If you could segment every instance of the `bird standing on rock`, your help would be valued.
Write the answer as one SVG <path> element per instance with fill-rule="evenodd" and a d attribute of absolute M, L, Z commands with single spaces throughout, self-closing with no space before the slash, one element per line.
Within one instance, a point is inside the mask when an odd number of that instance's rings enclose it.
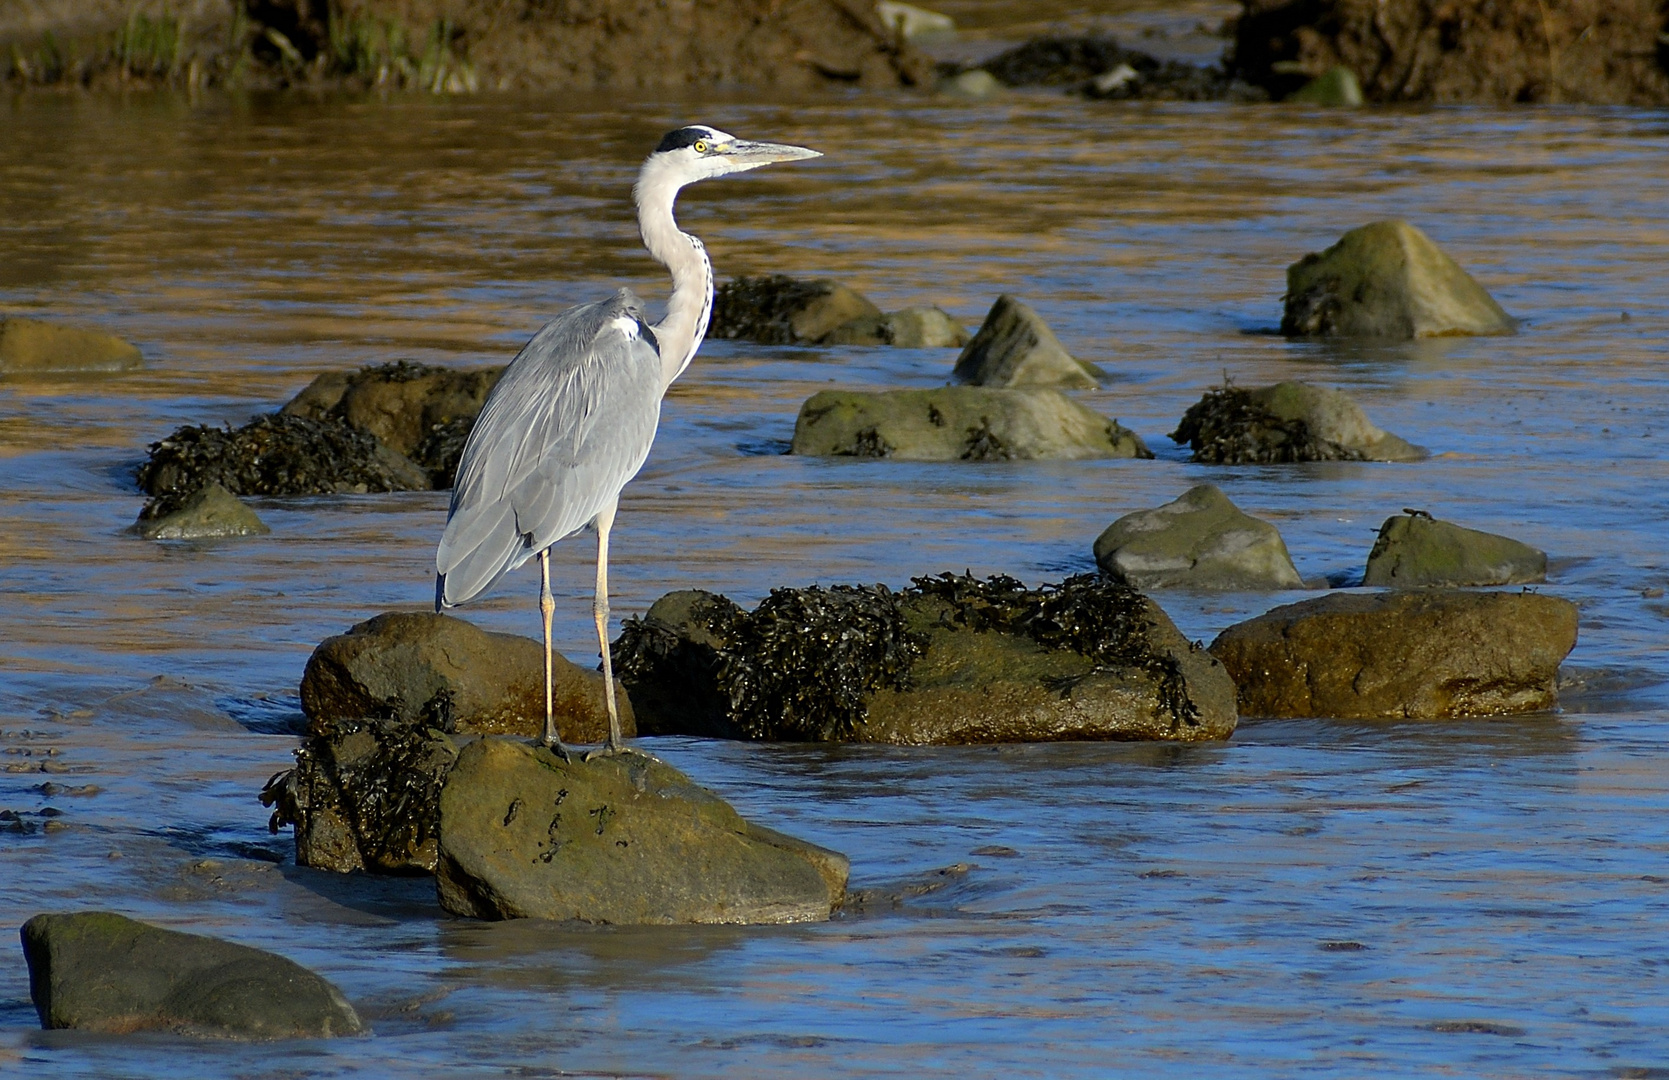
<path fill-rule="evenodd" d="M 709 126 L 690 126 L 668 133 L 641 167 L 634 189 L 641 236 L 650 253 L 670 270 L 674 285 L 663 320 L 647 324 L 641 300 L 624 287 L 609 299 L 572 308 L 545 325 L 517 355 L 489 395 L 463 449 L 444 533 L 437 549 L 436 611 L 468 602 L 536 555 L 540 562 L 545 654 L 545 743 L 568 760 L 552 714 L 552 598 L 549 581 L 549 548 L 588 526 L 596 531 L 598 547 L 593 611 L 601 652 L 609 727 L 606 753 L 619 752 L 621 738 L 608 635 L 607 545 L 621 490 L 642 466 L 654 441 L 663 392 L 689 365 L 707 329 L 714 296 L 713 269 L 700 240 L 679 230 L 673 215 L 675 197 L 685 185 L 778 162 L 820 157 L 819 152 L 795 146 L 744 141 Z"/>

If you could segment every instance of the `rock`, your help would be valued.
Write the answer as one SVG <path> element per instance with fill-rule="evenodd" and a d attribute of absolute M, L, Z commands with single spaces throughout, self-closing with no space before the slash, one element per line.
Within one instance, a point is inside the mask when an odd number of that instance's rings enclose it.
<path fill-rule="evenodd" d="M 1315 335 L 1404 339 L 1433 336 L 1505 334 L 1514 332 L 1514 322 L 1484 289 L 1418 229 L 1405 221 L 1382 221 L 1351 230 L 1325 252 L 1308 254 L 1288 269 L 1281 333 L 1291 336 Z"/>
<path fill-rule="evenodd" d="M 137 347 L 117 337 L 97 331 L 66 326 L 30 318 L 14 316 L 0 319 L 0 375 L 58 372 L 108 372 L 138 369 L 144 366 L 142 355 Z"/>
<path fill-rule="evenodd" d="M 1293 103 L 1333 107 L 1356 107 L 1365 104 L 1361 87 L 1354 74 L 1347 66 L 1336 65 L 1288 96 L 1283 100 Z"/>
<path fill-rule="evenodd" d="M 1001 91 L 1005 87 L 995 76 L 981 68 L 975 68 L 950 75 L 940 80 L 937 87 L 938 92 L 947 96 L 981 99 L 989 97 Z"/>
<path fill-rule="evenodd" d="M 1205 484 L 1194 487 L 1174 501 L 1158 508 L 1125 515 L 1109 526 L 1094 542 L 1094 555 L 1100 568 L 1115 579 L 1140 589 L 1180 587 L 1198 589 L 1267 590 L 1303 588 L 1303 583 L 1275 526 L 1242 513 L 1215 485 Z"/>
<path fill-rule="evenodd" d="M 367 869 L 383 872 L 433 871 L 435 862 L 439 792 L 464 736 L 484 734 L 541 735 L 544 721 L 543 643 L 515 635 L 485 632 L 453 616 L 422 613 L 385 613 L 320 644 L 305 667 L 300 696 L 310 724 L 294 769 L 273 776 L 262 793 L 262 802 L 276 808 L 268 825 L 273 832 L 294 824 L 298 864 L 342 872 Z M 557 654 L 553 666 L 554 711 L 560 736 L 568 743 L 600 742 L 608 733 L 601 675 L 584 671 Z M 637 734 L 631 701 L 616 682 L 623 735 Z"/>
<path fill-rule="evenodd" d="M 535 918 L 617 924 L 721 923 L 742 924 L 826 921 L 844 896 L 849 863 L 844 856 L 748 823 L 722 800 L 664 762 L 639 752 L 566 763 L 541 746 L 487 737 L 465 746 L 441 794 L 437 887 L 441 905 L 454 914 L 490 919 Z"/>
<path fill-rule="evenodd" d="M 722 597 L 688 592 L 663 596 L 642 620 L 629 620 L 614 647 L 623 681 L 631 688 L 646 732 L 755 739 L 947 744 L 1094 739 L 1204 740 L 1226 738 L 1235 728 L 1234 687 L 1221 666 L 1180 634 L 1158 606 L 1129 587 L 1090 575 L 1030 591 L 1009 577 L 979 580 L 944 575 L 919 579 L 896 595 L 881 586 L 774 590 L 751 614 Z"/>
<path fill-rule="evenodd" d="M 1376 427 L 1353 400 L 1338 390 L 1301 382 L 1284 382 L 1249 392 L 1232 386 L 1209 392 L 1187 410 L 1170 439 L 1192 446 L 1192 461 L 1214 464 L 1270 464 L 1333 460 L 1411 462 L 1425 459 L 1428 452 Z"/>
<path fill-rule="evenodd" d="M 423 468 L 435 489 L 450 489 L 463 444 L 488 395 L 504 370 L 502 366 L 462 370 L 401 361 L 348 372 L 323 372 L 279 411 L 284 414 L 321 421 L 338 420 L 370 435 Z"/>
<path fill-rule="evenodd" d="M 334 985 L 304 967 L 273 953 L 209 937 L 157 928 L 108 911 L 36 915 L 20 930 L 35 1005 L 44 1029 L 69 1028 L 123 1035 L 146 1030 L 245 1039 L 316 1038 L 355 1034 L 363 1030 L 358 1015 Z"/>
<path fill-rule="evenodd" d="M 1368 559 L 1363 585 L 1385 587 L 1455 586 L 1485 586 L 1545 582 L 1547 558 L 1543 552 L 1515 540 L 1437 520 L 1422 511 L 1406 511 L 1385 520 Z"/>
<path fill-rule="evenodd" d="M 925 390 L 822 391 L 802 404 L 789 452 L 802 455 L 871 457 L 923 461 L 973 461 L 1153 457 L 1138 435 L 1053 390 L 1037 388 L 1008 390 L 977 387 L 944 387 Z"/>
<path fill-rule="evenodd" d="M 952 379 L 963 384 L 992 387 L 1047 386 L 1088 389 L 1096 387 L 1105 373 L 1094 365 L 1072 357 L 1037 313 L 1024 303 L 1005 293 L 994 303 L 980 329 L 958 358 Z"/>
<path fill-rule="evenodd" d="M 1490 2 L 1382 4 L 1369 0 L 1242 0 L 1231 64 L 1237 74 L 1280 98 L 1333 68 L 1343 65 L 1359 77 L 1368 101 L 1509 104 L 1536 102 L 1653 105 L 1669 104 L 1669 78 L 1662 61 L 1663 11 L 1657 0 L 1572 0 L 1556 4 L 1535 0 L 1494 0 Z"/>
<path fill-rule="evenodd" d="M 1577 641 L 1578 611 L 1569 601 L 1539 594 L 1432 589 L 1371 594 L 1335 593 L 1279 608 L 1224 630 L 1209 648 L 1235 679 L 1241 713 L 1254 716 L 1368 718 L 1445 718 L 1525 712 L 1553 708 L 1558 667 Z"/>
<path fill-rule="evenodd" d="M 270 534 L 270 530 L 249 507 L 219 484 L 213 482 L 183 497 L 161 497 L 150 500 L 142 510 L 135 527 L 140 536 L 148 540 L 171 540 L 217 538 Z"/>
<path fill-rule="evenodd" d="M 882 317 L 880 309 L 850 288 L 829 279 L 802 281 L 782 274 L 754 277 L 739 277 L 717 289 L 708 336 L 718 338 L 740 338 L 766 344 L 807 344 L 819 342 L 838 328 L 859 319 Z"/>
<path fill-rule="evenodd" d="M 300 689 L 301 702 L 314 735 L 328 731 L 331 724 L 346 718 L 391 716 L 409 724 L 428 719 L 447 732 L 537 735 L 544 730 L 544 651 L 542 642 L 517 635 L 488 632 L 452 615 L 417 612 L 388 612 L 351 627 L 346 634 L 325 639 L 315 650 L 306 665 Z M 573 743 L 601 742 L 608 729 L 601 674 L 582 670 L 559 654 L 553 660 L 554 711 L 562 738 Z M 630 702 L 618 693 L 623 735 L 635 735 Z"/>
<path fill-rule="evenodd" d="M 876 316 L 864 316 L 843 324 L 819 339 L 821 344 L 887 345 L 909 348 L 961 347 L 971 339 L 966 330 L 949 315 L 936 307 L 918 306 Z"/>
<path fill-rule="evenodd" d="M 151 447 L 148 460 L 140 465 L 135 475 L 141 490 L 155 497 L 181 498 L 215 482 L 236 496 L 281 496 L 421 490 L 431 490 L 430 478 L 412 462 L 369 435 L 334 420 L 318 421 L 295 415 L 261 415 L 237 430 L 185 425 Z"/>
<path fill-rule="evenodd" d="M 1122 99 L 1189 100 L 1267 100 L 1267 93 L 1230 76 L 1221 69 L 1159 59 L 1139 51 L 1123 48 L 1112 37 L 1041 37 L 1026 42 L 984 62 L 981 67 L 1006 86 L 1064 86 L 1091 97 Z"/>
<path fill-rule="evenodd" d="M 956 36 L 956 22 L 949 16 L 895 0 L 880 0 L 875 6 L 876 13 L 882 25 L 905 40 L 943 39 Z"/>

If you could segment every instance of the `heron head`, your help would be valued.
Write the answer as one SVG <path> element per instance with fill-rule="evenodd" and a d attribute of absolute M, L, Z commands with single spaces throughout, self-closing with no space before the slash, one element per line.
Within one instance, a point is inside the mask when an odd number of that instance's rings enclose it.
<path fill-rule="evenodd" d="M 679 185 L 754 169 L 770 163 L 820 157 L 820 152 L 792 145 L 746 141 L 709 126 L 697 125 L 678 129 L 668 133 L 645 163 L 645 170 L 665 171 L 677 177 Z"/>

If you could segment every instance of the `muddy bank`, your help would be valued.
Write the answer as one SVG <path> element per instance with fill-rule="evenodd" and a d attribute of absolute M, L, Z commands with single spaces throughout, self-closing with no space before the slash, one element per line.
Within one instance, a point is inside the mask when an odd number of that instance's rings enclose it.
<path fill-rule="evenodd" d="M 491 89 L 639 89 L 752 84 L 800 91 L 830 86 L 893 88 L 931 82 L 932 63 L 879 23 L 872 6 L 853 0 L 609 0 L 507 4 L 478 0 L 171 0 L 139 6 L 127 0 L 64 0 L 57 4 L 8 5 L 0 10 L 0 81 L 26 86 L 166 86 L 404 88 L 454 93 Z"/>

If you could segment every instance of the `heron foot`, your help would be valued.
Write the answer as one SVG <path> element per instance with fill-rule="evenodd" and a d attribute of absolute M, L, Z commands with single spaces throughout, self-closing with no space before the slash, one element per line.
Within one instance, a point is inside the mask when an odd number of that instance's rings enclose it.
<path fill-rule="evenodd" d="M 558 738 L 554 740 L 542 739 L 541 744 L 550 750 L 566 764 L 572 764 L 572 759 L 565 744 Z"/>

